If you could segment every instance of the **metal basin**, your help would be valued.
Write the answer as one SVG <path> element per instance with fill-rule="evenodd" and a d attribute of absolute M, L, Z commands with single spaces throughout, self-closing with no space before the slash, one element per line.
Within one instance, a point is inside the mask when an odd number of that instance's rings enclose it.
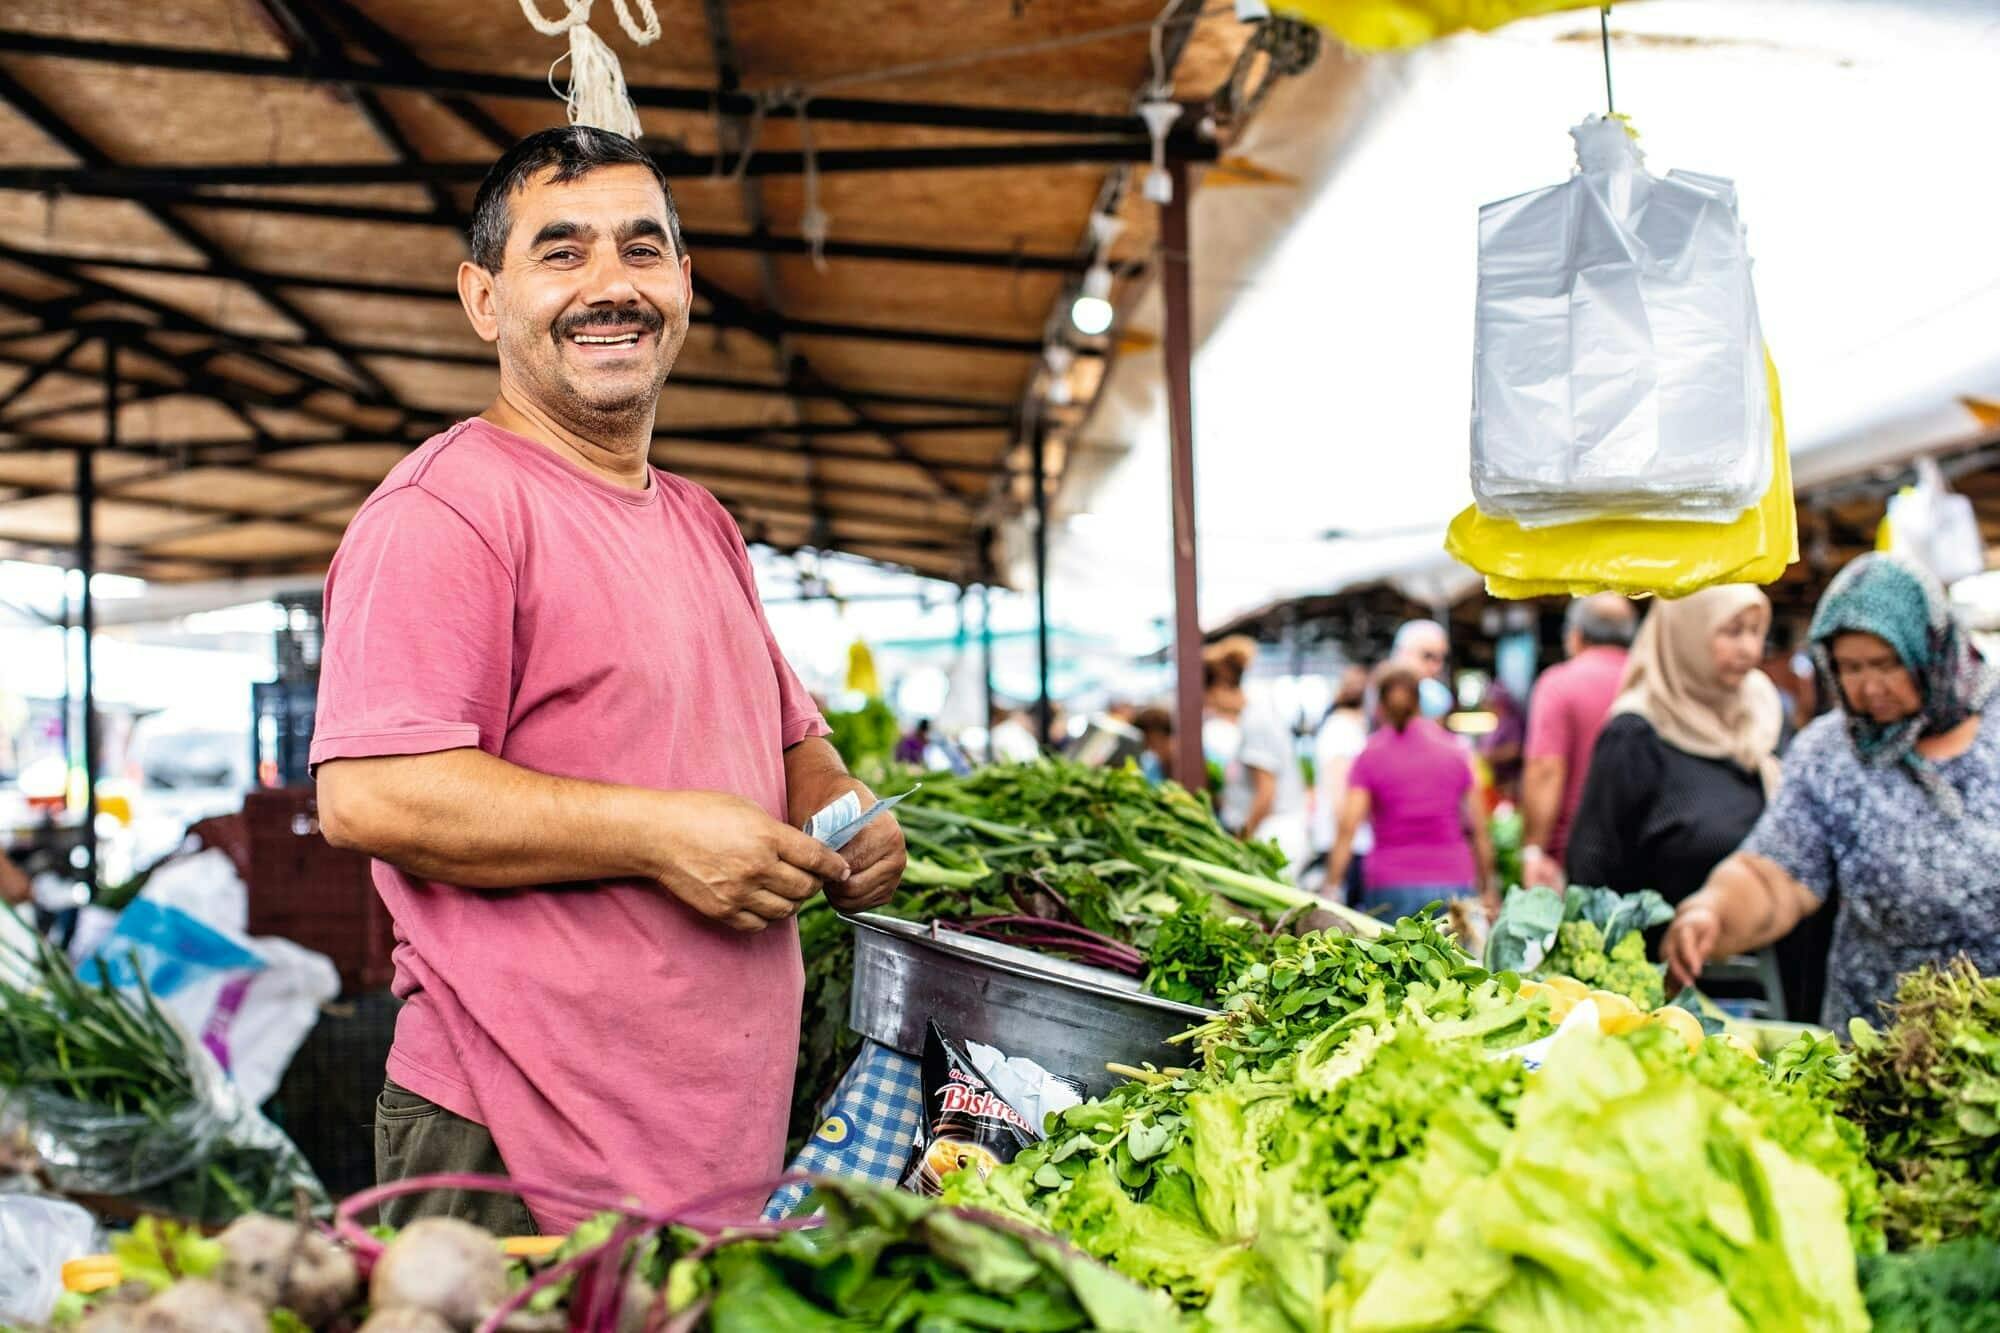
<path fill-rule="evenodd" d="M 910 1055 L 921 1055 L 930 1019 L 955 1036 L 995 1046 L 1009 1056 L 1027 1056 L 1051 1072 L 1078 1078 L 1091 1096 L 1100 1096 L 1123 1079 L 1106 1071 L 1105 1064 L 1184 1066 L 1192 1059 L 1187 1047 L 1169 1045 L 1166 1039 L 1209 1018 L 1212 1011 L 1144 995 L 1130 978 L 1011 946 L 870 913 L 847 918 L 855 932 L 855 972 L 848 1024 L 869 1039 Z"/>

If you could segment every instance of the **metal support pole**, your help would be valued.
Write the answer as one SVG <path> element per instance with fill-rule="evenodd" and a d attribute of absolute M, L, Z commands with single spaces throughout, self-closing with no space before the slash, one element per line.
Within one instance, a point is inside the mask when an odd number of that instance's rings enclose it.
<path fill-rule="evenodd" d="M 1169 163 L 1173 185 L 1172 201 L 1161 207 L 1162 248 L 1161 278 L 1165 309 L 1165 372 L 1169 413 L 1172 522 L 1172 561 L 1175 593 L 1174 652 L 1176 675 L 1175 777 L 1190 790 L 1204 790 L 1207 780 L 1201 740 L 1203 705 L 1201 660 L 1202 640 L 1197 607 L 1197 551 L 1191 393 L 1192 326 L 1190 276 L 1189 173 L 1186 161 L 1174 160 Z"/>
<path fill-rule="evenodd" d="M 981 583 L 980 588 L 980 628 L 984 706 L 985 712 L 985 761 L 990 764 L 995 758 L 992 734 L 994 719 L 993 657 L 993 641 L 991 619 L 991 585 Z"/>
<path fill-rule="evenodd" d="M 95 890 L 98 870 L 97 818 L 98 732 L 94 693 L 94 599 L 91 585 L 95 567 L 94 513 L 96 500 L 93 445 L 79 445 L 76 458 L 76 500 L 78 508 L 77 563 L 82 576 L 79 616 L 81 635 L 82 754 L 85 789 L 85 819 L 82 844 L 88 858 L 83 868 L 85 882 Z M 105 449 L 117 448 L 118 384 L 117 341 L 106 335 L 103 353 L 103 385 L 105 397 Z"/>
<path fill-rule="evenodd" d="M 1038 694 L 1036 707 L 1037 735 L 1041 744 L 1048 747 L 1052 742 L 1052 706 L 1049 687 L 1050 675 L 1047 588 L 1047 541 L 1048 507 L 1046 469 L 1045 430 L 1038 421 L 1031 436 L 1034 527 L 1033 553 L 1036 589 Z"/>

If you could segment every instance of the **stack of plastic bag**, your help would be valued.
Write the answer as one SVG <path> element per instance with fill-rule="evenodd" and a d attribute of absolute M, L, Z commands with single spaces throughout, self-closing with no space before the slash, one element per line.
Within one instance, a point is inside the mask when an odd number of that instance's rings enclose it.
<path fill-rule="evenodd" d="M 1764 347 L 1733 185 L 1719 178 L 1678 171 L 1652 177 L 1622 121 L 1594 118 L 1573 129 L 1580 171 L 1562 184 L 1485 206 L 1481 214 L 1471 475 L 1476 504 L 1452 523 L 1446 549 L 1487 576 L 1489 591 L 1507 597 L 1611 591 L 1679 596 L 1716 582 L 1770 582 L 1796 557 L 1796 525 L 1776 375 Z"/>
<path fill-rule="evenodd" d="M 1934 458 L 1922 457 L 1915 463 L 1915 485 L 1905 487 L 1889 499 L 1877 538 L 1878 549 L 1909 556 L 1925 566 L 1946 585 L 1982 572 L 1986 567 L 1986 545 L 1970 498 L 1952 492 Z"/>
<path fill-rule="evenodd" d="M 1566 10 L 1597 7 L 1599 0 L 1272 0 L 1271 9 L 1325 29 L 1352 49 L 1378 51 L 1411 47 L 1464 30 L 1490 30 L 1519 19 Z"/>

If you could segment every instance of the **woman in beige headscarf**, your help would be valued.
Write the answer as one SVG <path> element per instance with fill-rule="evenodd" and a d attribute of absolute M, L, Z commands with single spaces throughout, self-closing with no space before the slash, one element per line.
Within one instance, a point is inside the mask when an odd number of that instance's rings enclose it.
<path fill-rule="evenodd" d="M 1567 851 L 1566 866 L 1569 882 L 1630 892 L 1651 887 L 1674 903 L 1701 888 L 1712 869 L 1741 844 L 1776 791 L 1779 769 L 1775 754 L 1783 718 L 1776 686 L 1758 669 L 1771 619 L 1769 600 L 1751 585 L 1725 585 L 1656 605 L 1638 634 L 1612 715 L 1596 745 Z"/>

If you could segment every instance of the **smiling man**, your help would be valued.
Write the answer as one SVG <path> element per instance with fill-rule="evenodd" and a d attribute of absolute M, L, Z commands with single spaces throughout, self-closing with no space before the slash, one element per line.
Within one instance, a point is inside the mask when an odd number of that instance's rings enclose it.
<path fill-rule="evenodd" d="M 872 801 L 823 738 L 828 730 L 770 636 L 739 529 L 705 489 L 648 464 L 658 399 L 688 331 L 692 272 L 666 180 L 642 148 L 612 133 L 577 127 L 536 133 L 497 161 L 479 191 L 458 292 L 475 331 L 499 349 L 500 393 L 488 410 L 428 441 L 395 468 L 351 523 L 329 573 L 319 710 L 312 752 L 326 837 L 374 856 L 374 879 L 395 921 L 395 989 L 403 1004 L 376 1118 L 376 1170 L 384 1181 L 440 1171 L 489 1171 L 666 1206 L 722 1191 L 722 1214 L 755 1217 L 759 1185 L 780 1170 L 799 1026 L 803 974 L 793 914 L 818 891 L 843 910 L 877 906 L 894 892 L 905 860 L 901 833 L 884 817 L 837 855 L 797 830 L 810 813 L 851 789 Z M 433 1192 L 391 1203 L 386 1221 L 449 1211 L 503 1233 L 574 1226 L 586 1210 L 532 1198 L 533 1219 L 513 1200 Z"/>

